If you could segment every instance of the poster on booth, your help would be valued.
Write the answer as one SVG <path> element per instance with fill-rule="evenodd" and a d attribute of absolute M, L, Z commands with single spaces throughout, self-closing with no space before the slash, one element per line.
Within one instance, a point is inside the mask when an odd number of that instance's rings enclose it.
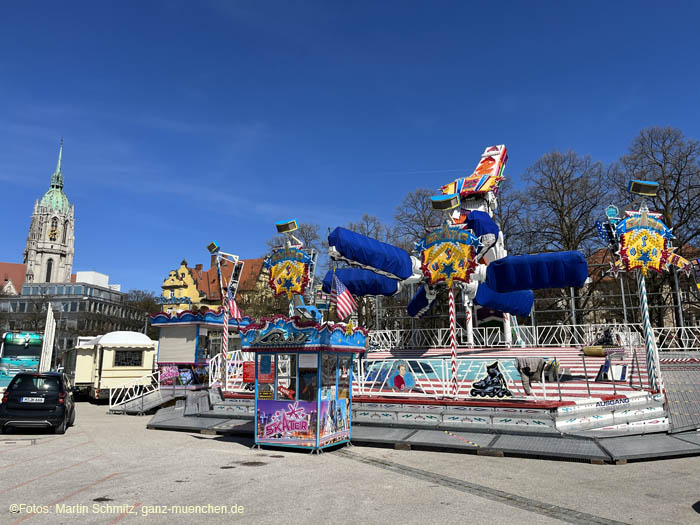
<path fill-rule="evenodd" d="M 256 443 L 261 443 L 316 447 L 317 406 L 317 402 L 258 400 L 257 407 Z"/>
<path fill-rule="evenodd" d="M 321 411 L 319 416 L 321 433 L 320 446 L 323 446 L 349 439 L 348 404 L 348 399 L 337 399 L 339 400 L 321 401 Z"/>
<path fill-rule="evenodd" d="M 177 365 L 160 365 L 160 384 L 168 386 L 177 385 L 177 379 L 179 376 L 179 369 Z"/>
<path fill-rule="evenodd" d="M 254 383 L 255 381 L 255 361 L 245 361 L 243 364 L 243 382 L 247 384 Z"/>

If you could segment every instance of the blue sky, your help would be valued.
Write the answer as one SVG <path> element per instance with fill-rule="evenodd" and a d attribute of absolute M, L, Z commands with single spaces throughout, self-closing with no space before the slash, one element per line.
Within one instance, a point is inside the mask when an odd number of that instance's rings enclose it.
<path fill-rule="evenodd" d="M 0 261 L 21 262 L 33 203 L 47 190 L 62 136 L 65 140 L 63 171 L 67 196 L 76 208 L 76 252 L 73 270 L 100 270 L 125 289 L 159 290 L 165 276 L 184 259 L 209 265 L 205 245 L 212 239 L 243 258 L 261 256 L 277 221 L 294 217 L 327 228 L 357 220 L 366 212 L 389 222 L 405 194 L 419 187 L 436 188 L 472 170 L 485 146 L 506 143 L 511 157 L 506 174 L 516 181 L 532 162 L 548 151 L 572 149 L 607 163 L 618 159 L 641 128 L 655 125 L 679 127 L 691 138 L 700 138 L 699 68 L 698 64 L 700 4 L 689 2 L 650 3 L 638 2 L 255 2 L 209 1 L 91 2 L 15 2 L 4 4 L 0 18 Z"/>

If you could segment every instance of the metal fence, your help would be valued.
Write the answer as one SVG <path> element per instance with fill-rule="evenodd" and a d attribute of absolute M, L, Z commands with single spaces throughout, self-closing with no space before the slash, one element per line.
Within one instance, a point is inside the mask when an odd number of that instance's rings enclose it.
<path fill-rule="evenodd" d="M 513 331 L 510 345 L 506 340 L 504 331 L 496 327 L 473 328 L 473 343 L 468 342 L 466 329 L 457 327 L 457 344 L 459 348 L 540 347 L 570 347 L 594 344 L 603 334 L 605 329 L 612 328 L 616 344 L 623 346 L 642 346 L 644 342 L 641 324 L 587 325 L 553 325 L 521 326 Z M 440 329 L 392 330 L 376 330 L 370 332 L 368 351 L 379 351 L 427 348 L 443 348 L 449 346 L 449 328 Z M 674 327 L 655 328 L 654 333 L 659 351 L 700 351 L 700 326 L 678 328 Z"/>

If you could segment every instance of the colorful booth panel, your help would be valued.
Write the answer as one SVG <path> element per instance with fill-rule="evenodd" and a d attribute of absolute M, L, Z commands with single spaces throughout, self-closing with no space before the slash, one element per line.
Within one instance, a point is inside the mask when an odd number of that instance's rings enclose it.
<path fill-rule="evenodd" d="M 205 387 L 209 385 L 209 366 L 205 363 L 159 363 L 160 377 L 160 382 L 161 386 L 184 387 Z"/>

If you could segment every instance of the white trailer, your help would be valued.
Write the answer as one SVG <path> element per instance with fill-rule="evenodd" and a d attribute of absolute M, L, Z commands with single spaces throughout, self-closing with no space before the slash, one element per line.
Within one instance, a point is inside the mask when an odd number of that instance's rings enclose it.
<path fill-rule="evenodd" d="M 155 368 L 155 349 L 156 343 L 144 334 L 136 332 L 119 331 L 92 338 L 80 338 L 77 345 L 63 354 L 64 371 L 68 376 L 74 389 L 79 392 L 87 393 L 94 399 L 109 399 L 109 391 L 128 382 L 143 379 L 144 385 Z"/>

